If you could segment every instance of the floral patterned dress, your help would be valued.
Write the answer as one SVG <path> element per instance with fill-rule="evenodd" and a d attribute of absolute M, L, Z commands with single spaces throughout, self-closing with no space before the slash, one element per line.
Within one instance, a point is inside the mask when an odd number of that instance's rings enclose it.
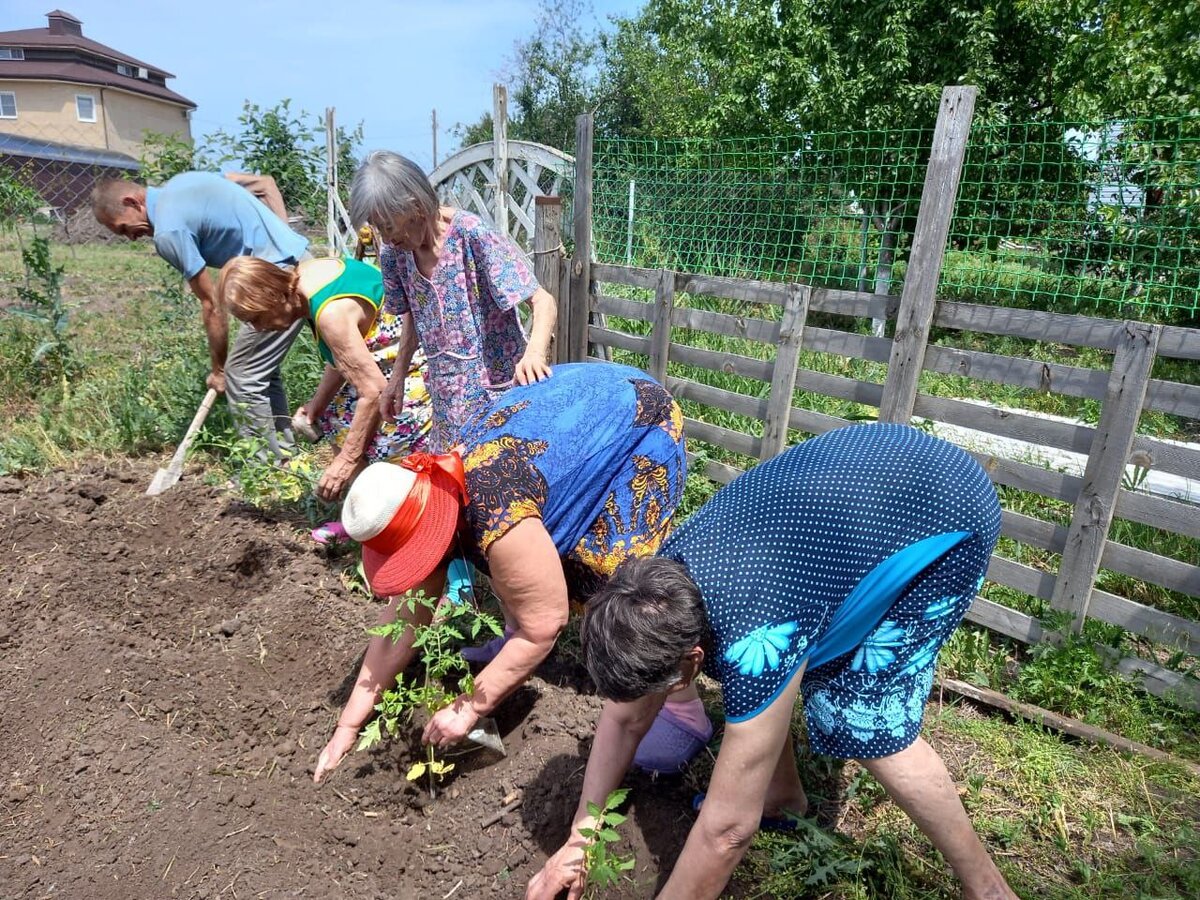
<path fill-rule="evenodd" d="M 410 311 L 428 366 L 427 383 L 432 401 L 433 419 L 427 450 L 444 453 L 458 443 L 459 430 L 475 411 L 487 406 L 494 396 L 512 386 L 516 364 L 524 353 L 527 341 L 515 308 L 533 295 L 538 285 L 519 248 L 486 226 L 478 216 L 456 210 L 447 229 L 440 255 L 429 279 L 420 273 L 412 253 L 382 243 L 379 259 L 385 290 L 384 311 L 396 317 Z"/>
<path fill-rule="evenodd" d="M 978 591 L 999 533 L 1000 510 L 994 488 L 978 463 L 961 449 L 905 425 L 875 424 L 840 428 L 798 445 L 749 471 L 720 491 L 669 538 L 659 553 L 684 563 L 700 589 L 707 609 L 714 647 L 705 662 L 706 671 L 721 682 L 727 722 L 741 722 L 760 714 L 786 688 L 801 665 L 807 663 L 802 682 L 810 746 L 815 752 L 845 759 L 873 759 L 893 754 L 912 744 L 919 732 L 939 650 L 962 619 Z"/>
<path fill-rule="evenodd" d="M 465 513 L 468 556 L 486 572 L 486 555 L 492 545 L 524 518 L 540 518 L 561 556 L 571 598 L 582 601 L 627 558 L 654 555 L 669 532 L 674 512 L 682 497 L 686 470 L 682 413 L 667 391 L 645 373 L 627 366 L 596 363 L 559 365 L 551 379 L 513 388 L 474 416 L 462 430 L 468 502 Z"/>

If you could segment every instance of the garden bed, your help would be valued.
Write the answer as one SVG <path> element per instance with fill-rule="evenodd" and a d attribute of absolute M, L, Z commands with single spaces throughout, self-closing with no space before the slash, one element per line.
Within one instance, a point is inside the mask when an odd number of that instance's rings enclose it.
<path fill-rule="evenodd" d="M 564 836 L 577 800 L 598 699 L 576 692 L 577 666 L 553 659 L 501 712 L 499 720 L 509 756 L 478 749 L 459 756 L 435 803 L 403 777 L 416 752 L 414 739 L 351 756 L 320 788 L 311 782 L 313 764 L 332 728 L 375 614 L 370 601 L 342 584 L 337 564 L 285 522 L 273 521 L 193 476 L 157 499 L 141 496 L 154 465 L 92 466 L 28 481 L 0 479 L 0 507 L 7 553 L 0 572 L 6 593 L 0 625 L 0 697 L 4 712 L 1 892 L 4 897 L 145 898 L 174 897 L 445 897 L 514 896 Z M 686 835 L 690 793 L 677 783 L 637 793 L 625 832 L 639 863 L 633 897 L 650 893 L 660 857 L 673 860 Z M 516 794 L 523 803 L 487 829 L 480 826 Z"/>

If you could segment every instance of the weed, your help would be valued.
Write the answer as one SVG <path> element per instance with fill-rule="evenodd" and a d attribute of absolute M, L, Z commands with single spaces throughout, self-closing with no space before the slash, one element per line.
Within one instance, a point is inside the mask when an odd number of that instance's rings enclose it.
<path fill-rule="evenodd" d="M 375 708 L 379 715 L 363 728 L 356 749 L 366 749 L 380 742 L 385 735 L 396 738 L 402 723 L 411 724 L 414 714 L 420 710 L 426 720 L 452 703 L 458 694 L 470 694 L 475 686 L 468 664 L 457 647 L 466 639 L 475 640 L 485 630 L 497 635 L 503 632 L 499 621 L 468 603 L 456 602 L 439 605 L 439 598 L 428 597 L 422 592 L 415 592 L 401 601 L 412 617 L 422 608 L 431 618 L 428 625 L 413 625 L 398 614 L 395 621 L 368 629 L 370 634 L 399 641 L 411 627 L 413 634 L 413 649 L 421 654 L 424 662 L 423 678 L 406 681 L 403 672 L 397 677 L 395 688 L 385 690 Z M 435 779 L 439 780 L 453 770 L 454 765 L 436 757 L 434 745 L 428 745 L 426 759 L 413 764 L 407 772 L 407 780 L 414 781 L 428 774 L 430 796 L 436 797 Z M 447 691 L 444 680 L 456 676 L 455 689 Z"/>
<path fill-rule="evenodd" d="M 37 324 L 41 340 L 31 351 L 27 359 L 17 360 L 17 365 L 34 375 L 42 382 L 60 383 L 63 399 L 70 394 L 69 380 L 81 366 L 71 342 L 70 327 L 70 308 L 63 298 L 62 289 L 65 267 L 52 262 L 49 240 L 36 235 L 21 253 L 26 275 L 26 285 L 15 288 L 21 302 L 7 311 Z"/>
<path fill-rule="evenodd" d="M 610 792 L 602 807 L 591 801 L 587 806 L 588 812 L 595 822 L 591 828 L 580 828 L 580 835 L 585 838 L 584 852 L 587 877 L 587 897 L 593 898 L 613 887 L 624 877 L 623 873 L 631 871 L 637 862 L 633 855 L 622 856 L 612 852 L 610 846 L 620 840 L 620 835 L 616 829 L 625 822 L 627 817 L 616 811 L 624 802 L 628 793 L 627 787 Z"/>

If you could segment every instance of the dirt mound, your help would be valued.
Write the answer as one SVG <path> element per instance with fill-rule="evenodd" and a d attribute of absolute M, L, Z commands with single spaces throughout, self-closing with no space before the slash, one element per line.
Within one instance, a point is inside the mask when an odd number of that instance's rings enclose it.
<path fill-rule="evenodd" d="M 502 759 L 486 750 L 465 753 L 434 804 L 402 775 L 415 756 L 415 739 L 350 757 L 325 786 L 311 784 L 312 765 L 331 730 L 364 646 L 363 627 L 375 618 L 372 603 L 344 588 L 333 561 L 287 523 L 270 520 L 192 477 L 157 499 L 142 496 L 154 466 L 119 464 L 58 473 L 36 480 L 0 479 L 0 530 L 6 549 L 0 568 L 0 702 L 4 711 L 0 812 L 5 823 L 0 875 L 3 896 L 88 898 L 321 897 L 514 897 L 565 835 L 576 802 L 599 701 L 574 689 L 580 673 L 569 661 L 553 658 L 498 715 L 510 755 Z M 649 786 L 633 775 L 635 792 L 626 839 L 638 857 L 637 885 L 627 896 L 649 896 L 660 877 L 659 860 L 675 860 L 690 824 L 690 790 L 675 780 Z M 480 827 L 516 792 L 523 805 L 487 828 Z"/>

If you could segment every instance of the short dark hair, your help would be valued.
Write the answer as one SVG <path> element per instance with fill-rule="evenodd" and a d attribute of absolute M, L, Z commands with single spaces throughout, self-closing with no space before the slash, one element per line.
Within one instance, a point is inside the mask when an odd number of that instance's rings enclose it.
<path fill-rule="evenodd" d="M 664 557 L 635 558 L 624 562 L 587 603 L 581 627 L 581 640 L 586 666 L 601 697 L 626 703 L 670 687 L 680 681 L 679 665 L 685 654 L 704 640 L 709 627 L 701 592 L 682 563 Z"/>

